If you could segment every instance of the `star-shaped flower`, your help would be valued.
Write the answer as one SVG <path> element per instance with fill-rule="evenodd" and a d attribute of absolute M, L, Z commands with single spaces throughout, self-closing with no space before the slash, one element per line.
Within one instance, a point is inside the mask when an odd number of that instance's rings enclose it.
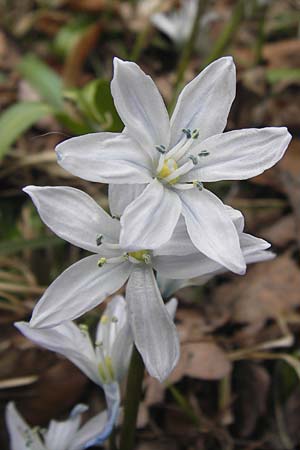
<path fill-rule="evenodd" d="M 10 450 L 82 450 L 94 445 L 95 442 L 103 442 L 98 440 L 101 430 L 105 426 L 108 412 L 104 411 L 94 417 L 80 427 L 82 413 L 88 409 L 85 405 L 79 404 L 73 409 L 68 419 L 64 421 L 59 422 L 55 420 L 51 421 L 47 430 L 36 428 L 31 428 L 20 415 L 16 408 L 14 403 L 10 402 L 7 406 L 5 416 L 10 438 Z"/>
<path fill-rule="evenodd" d="M 120 246 L 130 252 L 156 249 L 169 240 L 181 215 L 184 219 L 191 241 L 200 252 L 233 272 L 244 273 L 246 267 L 240 244 L 238 232 L 220 199 L 204 187 L 202 183 L 223 180 L 240 180 L 255 176 L 274 165 L 283 155 L 291 138 L 286 128 L 273 127 L 258 129 L 245 129 L 223 133 L 231 105 L 235 95 L 235 67 L 231 57 L 224 57 L 212 63 L 184 88 L 179 97 L 170 121 L 164 103 L 153 81 L 134 63 L 114 58 L 114 77 L 111 84 L 111 90 L 117 110 L 125 126 L 124 133 L 95 133 L 69 139 L 58 145 L 57 154 L 60 165 L 73 174 L 91 181 L 118 184 L 119 196 L 124 195 L 124 184 L 130 185 L 125 195 L 134 198 L 130 190 L 141 192 L 127 207 L 121 218 Z"/>
<path fill-rule="evenodd" d="M 135 343 L 142 356 L 149 373 L 162 380 L 167 377 L 176 364 L 179 354 L 179 346 L 176 328 L 173 322 L 175 307 L 164 304 L 154 275 L 153 269 L 161 276 L 169 278 L 189 278 L 209 275 L 225 268 L 201 253 L 190 241 L 184 219 L 180 220 L 171 239 L 158 249 L 152 251 L 147 249 L 127 253 L 119 244 L 120 221 L 112 218 L 88 195 L 77 189 L 66 187 L 43 187 L 29 186 L 23 190 L 31 196 L 43 221 L 59 236 L 71 243 L 97 254 L 82 259 L 64 271 L 48 288 L 34 309 L 30 325 L 37 328 L 51 327 L 75 318 L 100 304 L 103 300 L 123 286 L 127 279 L 126 300 L 129 312 L 129 320 Z M 243 232 L 243 216 L 237 211 L 224 206 L 224 210 L 237 232 L 244 257 L 247 261 L 248 255 L 261 255 L 270 245 L 264 241 L 251 236 L 244 242 L 246 236 Z M 121 214 L 127 206 L 128 196 L 117 197 L 113 188 L 109 196 L 111 211 Z"/>

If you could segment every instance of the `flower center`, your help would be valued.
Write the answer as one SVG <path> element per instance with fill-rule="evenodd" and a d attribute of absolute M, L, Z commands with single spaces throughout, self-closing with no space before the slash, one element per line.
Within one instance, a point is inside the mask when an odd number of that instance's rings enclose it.
<path fill-rule="evenodd" d="M 169 159 L 165 159 L 162 166 L 159 171 L 157 175 L 158 178 L 163 179 L 167 178 L 168 177 L 174 173 L 178 168 L 178 165 L 175 159 L 173 158 L 167 158 Z M 178 181 L 178 177 L 177 177 L 168 182 L 170 183 L 168 184 L 174 184 Z"/>
<path fill-rule="evenodd" d="M 144 263 L 148 264 L 151 262 L 151 258 L 150 251 L 148 250 L 139 250 L 141 251 L 130 252 L 129 251 L 128 256 L 131 257 L 140 262 L 144 262 Z"/>
<path fill-rule="evenodd" d="M 209 155 L 208 150 L 202 150 L 198 153 L 195 152 L 196 147 L 194 145 L 194 141 L 198 139 L 200 134 L 199 129 L 192 129 L 184 128 L 182 131 L 184 135 L 174 147 L 169 150 L 168 151 L 164 145 L 156 145 L 156 149 L 160 154 L 158 164 L 156 170 L 156 177 L 164 184 L 174 185 L 175 188 L 183 190 L 195 188 L 202 190 L 203 186 L 200 180 L 184 181 L 180 182 L 181 177 L 182 177 L 190 172 L 200 164 L 201 158 Z"/>

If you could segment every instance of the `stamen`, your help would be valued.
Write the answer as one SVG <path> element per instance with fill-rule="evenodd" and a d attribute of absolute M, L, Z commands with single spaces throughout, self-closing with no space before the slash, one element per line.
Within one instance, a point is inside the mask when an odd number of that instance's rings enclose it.
<path fill-rule="evenodd" d="M 207 150 L 203 150 L 197 155 L 200 157 L 205 157 L 209 155 L 210 154 Z"/>
<path fill-rule="evenodd" d="M 187 182 L 185 183 L 177 183 L 173 185 L 173 187 L 179 190 L 185 190 L 194 189 L 194 187 L 193 183 Z"/>
<path fill-rule="evenodd" d="M 103 383 L 107 383 L 108 382 L 108 378 L 102 363 L 99 363 L 98 366 L 98 370 L 101 380 Z"/>
<path fill-rule="evenodd" d="M 199 136 L 199 131 L 198 129 L 194 129 L 191 135 L 191 136 L 193 139 L 197 139 Z"/>
<path fill-rule="evenodd" d="M 156 149 L 159 153 L 164 154 L 166 153 L 166 147 L 163 145 L 159 145 L 155 146 Z"/>
<path fill-rule="evenodd" d="M 150 264 L 151 262 L 151 258 L 150 254 L 145 253 L 144 255 L 143 253 L 143 257 L 142 257 L 145 264 Z"/>
<path fill-rule="evenodd" d="M 114 380 L 115 377 L 112 363 L 112 360 L 110 356 L 106 356 L 105 359 L 106 367 L 110 377 L 111 381 Z"/>
<path fill-rule="evenodd" d="M 194 182 L 193 180 L 193 186 L 197 188 L 197 189 L 201 191 L 202 189 L 203 191 L 203 184 L 199 181 L 195 180 Z"/>
<path fill-rule="evenodd" d="M 84 333 L 84 334 L 88 333 L 88 326 L 86 324 L 82 323 L 78 325 L 80 326 L 79 327 L 80 331 Z"/>
<path fill-rule="evenodd" d="M 188 156 L 189 160 L 190 158 L 191 160 L 195 166 L 196 165 L 200 162 L 199 161 L 198 158 L 195 156 L 191 154 L 191 155 Z"/>
<path fill-rule="evenodd" d="M 108 259 L 105 257 L 100 257 L 100 258 L 97 263 L 98 267 L 100 267 L 100 268 L 104 266 L 104 264 L 116 264 L 124 262 L 127 258 L 123 253 L 123 255 L 115 257 L 109 258 Z"/>
<path fill-rule="evenodd" d="M 157 174 L 159 174 L 163 168 L 165 162 L 165 158 L 161 153 L 159 160 L 157 168 Z"/>
<path fill-rule="evenodd" d="M 179 176 L 181 176 L 189 172 L 193 167 L 194 163 L 190 160 L 177 169 L 171 174 L 163 179 L 165 180 L 163 181 L 170 183 L 173 181 L 172 185 L 173 183 L 174 185 L 174 180 L 179 178 Z"/>
<path fill-rule="evenodd" d="M 191 130 L 189 129 L 182 129 L 182 132 L 186 135 L 187 139 L 190 139 L 192 137 Z"/>
<path fill-rule="evenodd" d="M 98 267 L 103 267 L 104 264 L 107 263 L 107 258 L 103 257 L 101 257 L 98 261 L 97 263 Z"/>
<path fill-rule="evenodd" d="M 102 244 L 103 235 L 101 234 L 100 234 L 96 236 L 96 245 L 99 246 Z"/>
<path fill-rule="evenodd" d="M 194 140 L 192 139 L 187 139 L 184 143 L 180 141 L 180 143 L 175 146 L 172 150 L 167 153 L 168 157 L 171 157 L 178 161 L 187 153 L 190 148 L 194 143 Z"/>

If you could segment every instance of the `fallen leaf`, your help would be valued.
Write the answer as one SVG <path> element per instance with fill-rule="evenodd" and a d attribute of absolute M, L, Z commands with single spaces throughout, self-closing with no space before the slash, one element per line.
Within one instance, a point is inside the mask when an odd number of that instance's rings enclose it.
<path fill-rule="evenodd" d="M 174 383 L 181 379 L 184 376 L 189 376 L 197 379 L 216 380 L 223 378 L 231 371 L 231 364 L 226 354 L 218 345 L 213 342 L 206 342 L 195 342 L 183 344 L 181 348 L 181 355 L 178 363 L 168 380 L 170 383 Z"/>
<path fill-rule="evenodd" d="M 296 235 L 295 220 L 292 214 L 284 216 L 280 219 L 271 225 L 260 230 L 260 237 L 261 237 L 277 247 L 284 248 L 290 243 L 296 240 Z"/>
<path fill-rule="evenodd" d="M 248 273 L 244 277 L 236 278 L 232 281 L 224 284 L 216 289 L 213 298 L 213 303 L 230 311 L 232 321 L 239 323 L 263 323 L 269 319 L 274 319 L 287 314 L 300 304 L 300 283 L 299 268 L 292 258 L 290 253 L 287 252 L 272 261 L 259 264 L 250 268 Z"/>
<path fill-rule="evenodd" d="M 265 368 L 256 364 L 244 362 L 238 365 L 235 372 L 236 385 L 235 396 L 236 394 L 235 409 L 235 427 L 239 436 L 243 437 L 247 437 L 253 433 L 259 418 L 266 413 L 268 397 L 270 386 L 270 376 Z"/>

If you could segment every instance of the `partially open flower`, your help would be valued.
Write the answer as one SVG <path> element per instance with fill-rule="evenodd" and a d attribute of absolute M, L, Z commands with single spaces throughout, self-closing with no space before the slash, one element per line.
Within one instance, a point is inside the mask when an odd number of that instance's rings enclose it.
<path fill-rule="evenodd" d="M 107 411 L 104 411 L 94 417 L 81 426 L 82 413 L 88 409 L 85 405 L 79 404 L 73 409 L 68 419 L 64 421 L 51 420 L 48 429 L 32 428 L 28 425 L 18 412 L 13 402 L 7 404 L 5 416 L 10 438 L 10 446 L 11 450 L 83 450 L 95 444 L 103 442 L 107 436 L 103 438 L 102 434 L 107 422 Z"/>

